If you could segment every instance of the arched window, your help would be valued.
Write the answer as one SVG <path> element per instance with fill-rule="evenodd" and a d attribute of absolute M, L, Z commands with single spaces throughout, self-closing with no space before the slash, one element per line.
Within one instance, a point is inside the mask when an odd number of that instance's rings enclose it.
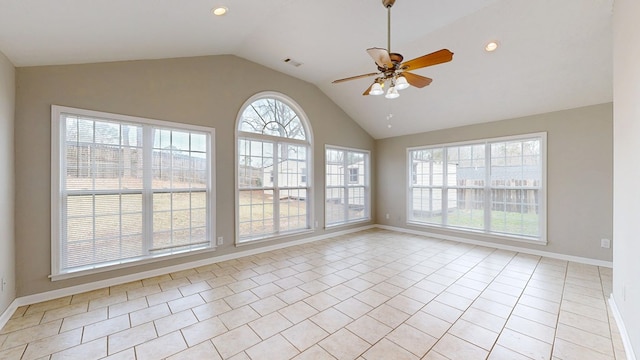
<path fill-rule="evenodd" d="M 304 113 L 291 99 L 281 94 L 272 92 L 265 92 L 254 95 L 242 107 L 237 120 L 236 195 L 236 243 L 244 243 L 271 238 L 282 235 L 311 230 L 312 214 L 312 192 L 311 155 L 312 143 L 311 129 Z"/>

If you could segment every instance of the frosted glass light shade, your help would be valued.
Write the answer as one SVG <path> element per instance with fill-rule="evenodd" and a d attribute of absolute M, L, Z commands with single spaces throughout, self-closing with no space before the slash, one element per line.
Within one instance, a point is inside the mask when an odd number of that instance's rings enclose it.
<path fill-rule="evenodd" d="M 390 87 L 386 95 L 385 94 L 385 98 L 390 99 L 394 99 L 398 97 L 399 97 L 399 95 L 398 91 L 395 86 L 391 86 L 393 87 Z"/>
<path fill-rule="evenodd" d="M 369 93 L 371 95 L 381 95 L 385 92 L 384 91 L 382 88 L 381 84 L 376 82 L 377 83 L 374 83 Z"/>
<path fill-rule="evenodd" d="M 411 86 L 410 85 L 404 76 L 398 76 L 395 83 L 395 88 L 396 86 L 397 90 L 403 90 Z"/>

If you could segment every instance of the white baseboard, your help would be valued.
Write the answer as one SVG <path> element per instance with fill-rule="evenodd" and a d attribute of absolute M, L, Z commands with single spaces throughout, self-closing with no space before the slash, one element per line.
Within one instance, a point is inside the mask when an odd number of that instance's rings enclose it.
<path fill-rule="evenodd" d="M 499 249 L 519 252 L 532 255 L 542 256 L 567 261 L 576 262 L 591 265 L 612 268 L 614 264 L 610 261 L 607 261 L 569 255 L 531 249 L 517 246 L 505 245 L 491 242 L 475 240 L 454 236 L 440 234 L 423 231 L 377 224 L 376 227 L 382 229 L 393 231 L 402 232 L 417 235 L 425 236 L 438 239 L 460 242 L 469 244 L 496 248 Z"/>
<path fill-rule="evenodd" d="M 629 335 L 614 298 L 612 293 L 609 299 L 609 305 L 612 311 L 613 316 L 615 320 L 623 343 L 626 356 L 628 360 L 636 360 L 636 357 L 632 347 Z"/>
<path fill-rule="evenodd" d="M 136 281 L 152 277 L 199 267 L 261 253 L 331 238 L 337 236 L 370 229 L 375 227 L 373 224 L 359 227 L 296 240 L 278 244 L 259 247 L 254 249 L 238 251 L 230 254 L 215 256 L 210 258 L 166 267 L 88 283 L 20 297 L 16 298 L 4 312 L 0 314 L 0 328 L 2 328 L 11 317 L 18 307 L 37 303 L 112 286 L 129 282 Z"/>
<path fill-rule="evenodd" d="M 9 321 L 12 316 L 19 306 L 18 303 L 17 299 L 14 299 L 4 311 L 4 312 L 0 313 L 0 329 Z"/>

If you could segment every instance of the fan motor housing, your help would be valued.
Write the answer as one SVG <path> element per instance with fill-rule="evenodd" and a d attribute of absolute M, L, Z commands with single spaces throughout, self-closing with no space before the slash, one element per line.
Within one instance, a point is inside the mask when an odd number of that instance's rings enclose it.
<path fill-rule="evenodd" d="M 389 8 L 393 6 L 395 2 L 395 0 L 382 0 L 383 5 L 385 8 Z"/>

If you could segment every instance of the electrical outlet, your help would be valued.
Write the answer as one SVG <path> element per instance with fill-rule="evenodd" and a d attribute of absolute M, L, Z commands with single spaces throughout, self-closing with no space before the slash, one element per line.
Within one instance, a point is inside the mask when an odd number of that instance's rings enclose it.
<path fill-rule="evenodd" d="M 386 212 L 385 217 L 387 220 L 390 219 L 390 215 L 387 213 Z"/>
<path fill-rule="evenodd" d="M 223 245 L 224 241 L 223 237 L 221 236 L 217 238 L 217 245 Z"/>
<path fill-rule="evenodd" d="M 610 248 L 611 244 L 611 243 L 610 239 L 603 239 L 605 238 L 601 239 L 601 247 L 604 248 Z"/>
<path fill-rule="evenodd" d="M 319 227 L 319 223 L 316 219 L 315 224 L 315 228 L 318 228 Z"/>
<path fill-rule="evenodd" d="M 6 280 L 3 277 L 0 281 L 1 286 L 1 290 L 0 291 L 4 292 L 5 288 L 7 284 Z"/>

